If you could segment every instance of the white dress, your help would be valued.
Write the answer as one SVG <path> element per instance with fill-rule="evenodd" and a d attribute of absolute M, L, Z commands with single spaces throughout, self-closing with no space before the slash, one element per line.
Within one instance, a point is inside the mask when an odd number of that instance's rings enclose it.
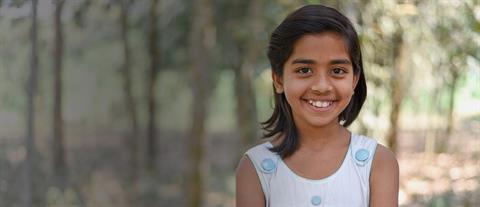
<path fill-rule="evenodd" d="M 377 144 L 376 140 L 360 135 L 355 135 L 352 133 L 351 139 L 347 153 L 339 169 L 331 175 L 323 179 L 317 180 L 313 180 L 302 177 L 296 174 L 283 162 L 279 155 L 270 151 L 272 144 L 268 142 L 258 145 L 250 149 L 245 153 L 252 162 L 255 167 L 258 176 L 265 196 L 266 207 L 365 207 L 369 206 L 369 179 L 372 161 Z"/>

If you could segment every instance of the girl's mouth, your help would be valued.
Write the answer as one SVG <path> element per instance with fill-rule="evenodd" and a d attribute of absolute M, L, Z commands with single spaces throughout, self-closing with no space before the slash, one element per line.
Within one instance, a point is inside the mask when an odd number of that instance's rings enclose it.
<path fill-rule="evenodd" d="M 317 109 L 325 109 L 330 107 L 334 102 L 335 101 L 327 100 L 323 101 L 317 100 L 305 100 L 307 103 Z"/>

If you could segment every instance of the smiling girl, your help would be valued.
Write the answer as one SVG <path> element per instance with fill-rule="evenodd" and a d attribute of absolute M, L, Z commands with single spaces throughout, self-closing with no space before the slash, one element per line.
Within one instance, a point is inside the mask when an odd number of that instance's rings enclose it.
<path fill-rule="evenodd" d="M 361 52 L 357 34 L 350 21 L 335 9 L 319 5 L 307 5 L 291 13 L 272 33 L 268 49 L 268 57 L 271 63 L 275 105 L 272 116 L 264 123 L 265 137 L 272 139 L 247 151 L 238 166 L 236 180 L 236 207 L 333 206 L 349 207 L 360 206 L 379 206 L 383 207 L 398 206 L 398 184 L 399 170 L 397 161 L 392 152 L 372 139 L 364 136 L 351 133 L 347 128 L 358 115 L 366 97 L 367 91 L 362 62 Z"/>

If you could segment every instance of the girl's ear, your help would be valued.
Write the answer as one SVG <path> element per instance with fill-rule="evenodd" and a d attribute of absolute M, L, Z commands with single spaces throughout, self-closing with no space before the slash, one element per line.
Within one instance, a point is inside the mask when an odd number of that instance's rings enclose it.
<path fill-rule="evenodd" d="M 278 76 L 273 70 L 272 68 L 272 78 L 275 89 L 275 92 L 279 94 L 283 93 L 284 89 L 283 91 L 283 86 L 282 77 Z"/>
<path fill-rule="evenodd" d="M 355 90 L 356 86 L 358 83 L 360 76 L 360 74 L 356 75 L 354 75 L 353 78 L 353 92 Z"/>

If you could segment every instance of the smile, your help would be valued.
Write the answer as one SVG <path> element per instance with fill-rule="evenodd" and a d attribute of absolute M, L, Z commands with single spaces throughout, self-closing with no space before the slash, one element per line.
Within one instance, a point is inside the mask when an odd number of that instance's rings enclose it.
<path fill-rule="evenodd" d="M 317 108 L 326 108 L 332 105 L 333 103 L 333 101 L 319 101 L 311 100 L 307 100 L 308 103 L 313 106 Z"/>

